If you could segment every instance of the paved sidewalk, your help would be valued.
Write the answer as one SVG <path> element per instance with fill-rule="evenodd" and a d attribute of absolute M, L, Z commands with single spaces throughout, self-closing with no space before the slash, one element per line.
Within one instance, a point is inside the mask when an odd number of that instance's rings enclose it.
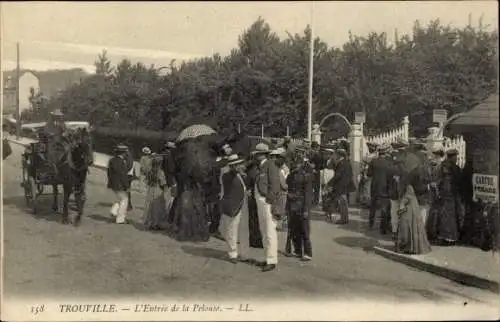
<path fill-rule="evenodd" d="M 491 252 L 485 252 L 475 247 L 453 246 L 449 247 L 437 246 L 432 246 L 432 251 L 424 255 L 407 255 L 394 252 L 394 243 L 388 235 L 384 236 L 379 233 L 378 229 L 368 230 L 367 220 L 368 218 L 368 210 L 359 208 L 349 207 L 350 224 L 346 226 L 338 226 L 339 228 L 363 233 L 372 240 L 371 245 L 374 252 L 384 257 L 403 264 L 467 285 L 499 293 L 500 275 L 500 254 Z M 317 207 L 313 212 L 315 216 L 322 216 L 321 207 Z"/>

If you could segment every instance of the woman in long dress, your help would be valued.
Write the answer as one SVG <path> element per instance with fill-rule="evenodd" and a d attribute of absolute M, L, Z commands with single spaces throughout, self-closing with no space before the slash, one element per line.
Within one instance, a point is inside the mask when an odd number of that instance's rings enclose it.
<path fill-rule="evenodd" d="M 456 243 L 459 239 L 459 235 L 461 227 L 461 222 L 464 216 L 464 210 L 460 194 L 461 180 L 461 170 L 456 164 L 458 151 L 453 149 L 446 152 L 447 155 L 447 159 L 441 163 L 439 185 L 438 189 L 441 200 L 441 207 L 436 226 L 436 236 L 439 244 L 446 245 L 451 245 Z"/>
<path fill-rule="evenodd" d="M 425 168 L 421 161 L 414 153 L 407 152 L 399 167 L 400 193 L 398 214 L 399 218 L 396 243 L 395 248 L 396 252 L 408 254 L 424 254 L 431 251 L 431 247 L 427 237 L 421 206 L 418 201 L 419 197 L 425 196 L 428 192 L 427 188 Z"/>
<path fill-rule="evenodd" d="M 161 167 L 161 159 L 153 156 L 151 162 L 151 168 L 144 171 L 145 177 L 145 183 L 147 188 L 143 219 L 144 228 L 150 230 L 156 230 L 165 229 L 167 226 L 167 222 L 168 210 L 166 206 L 164 194 L 164 189 L 166 185 L 166 181 L 164 173 Z"/>
<path fill-rule="evenodd" d="M 214 182 L 213 170 L 216 166 L 216 154 L 211 152 L 211 145 L 208 138 L 204 137 L 197 137 L 188 139 L 179 143 L 174 153 L 178 193 L 173 206 L 173 214 L 174 232 L 178 241 L 204 242 L 209 241 L 209 228 L 208 207 L 209 195 L 214 193 L 212 186 Z"/>

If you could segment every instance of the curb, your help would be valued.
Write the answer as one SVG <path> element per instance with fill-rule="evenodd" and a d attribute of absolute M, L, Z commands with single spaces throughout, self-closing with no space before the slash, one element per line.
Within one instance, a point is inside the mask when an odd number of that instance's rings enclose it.
<path fill-rule="evenodd" d="M 400 254 L 382 247 L 374 246 L 374 252 L 377 254 L 400 263 L 443 277 L 458 283 L 490 291 L 496 293 L 500 293 L 500 287 L 499 283 L 492 280 L 483 278 L 448 267 L 444 267 L 434 264 L 422 261 L 422 260 L 409 256 L 411 255 Z"/>

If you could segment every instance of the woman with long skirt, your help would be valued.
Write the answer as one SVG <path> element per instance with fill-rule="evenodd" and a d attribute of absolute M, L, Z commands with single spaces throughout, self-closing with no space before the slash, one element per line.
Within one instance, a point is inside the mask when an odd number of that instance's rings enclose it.
<path fill-rule="evenodd" d="M 431 251 L 431 247 L 427 237 L 421 206 L 418 201 L 419 197 L 425 196 L 428 192 L 427 190 L 425 168 L 417 156 L 409 152 L 405 157 L 399 171 L 399 180 L 401 180 L 401 187 L 398 213 L 399 219 L 396 243 L 395 248 L 396 252 L 407 254 L 424 254 Z"/>
<path fill-rule="evenodd" d="M 167 226 L 167 222 L 168 212 L 170 207 L 166 203 L 164 194 L 164 190 L 166 187 L 166 181 L 164 173 L 161 167 L 161 159 L 153 156 L 151 161 L 151 168 L 145 171 L 145 181 L 147 189 L 144 210 L 143 223 L 145 229 L 156 230 L 165 229 Z"/>

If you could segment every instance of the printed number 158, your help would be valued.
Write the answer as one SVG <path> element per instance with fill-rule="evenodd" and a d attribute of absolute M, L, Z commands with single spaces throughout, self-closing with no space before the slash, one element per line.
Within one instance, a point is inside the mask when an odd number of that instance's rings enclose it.
<path fill-rule="evenodd" d="M 36 315 L 36 314 L 44 312 L 44 307 L 45 309 L 44 305 L 36 305 L 31 307 L 31 313 Z"/>

